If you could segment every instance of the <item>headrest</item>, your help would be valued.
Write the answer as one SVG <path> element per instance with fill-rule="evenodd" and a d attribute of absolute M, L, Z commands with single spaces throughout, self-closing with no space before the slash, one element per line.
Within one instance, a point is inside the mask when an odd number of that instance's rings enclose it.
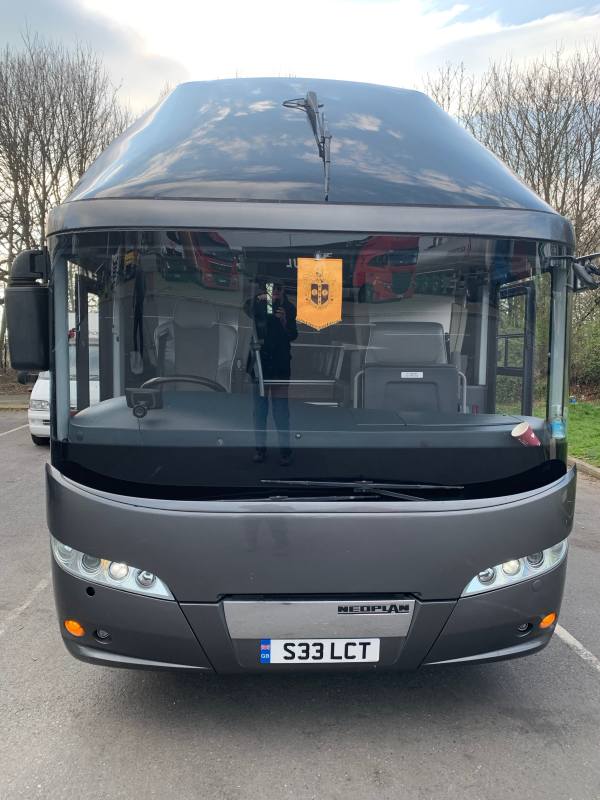
<path fill-rule="evenodd" d="M 365 359 L 365 364 L 392 365 L 414 365 L 447 364 L 447 356 L 443 325 L 436 322 L 398 322 L 386 322 L 375 324 L 371 330 L 368 347 Z"/>
<path fill-rule="evenodd" d="M 192 300 L 187 299 L 185 300 L 180 300 L 175 307 L 173 314 L 174 323 L 180 327 L 189 329 L 194 328 L 207 328 L 217 324 L 218 320 L 217 312 L 216 308 L 212 305 L 202 301 Z"/>

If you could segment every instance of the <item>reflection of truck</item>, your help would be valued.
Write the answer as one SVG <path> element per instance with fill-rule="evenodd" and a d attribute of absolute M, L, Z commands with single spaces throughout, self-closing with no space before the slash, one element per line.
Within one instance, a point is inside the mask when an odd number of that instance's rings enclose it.
<path fill-rule="evenodd" d="M 373 302 L 398 299 L 412 296 L 415 289 L 415 274 L 419 251 L 419 237 L 384 236 L 372 236 L 357 255 L 352 285 L 359 288 L 359 299 L 363 302 Z"/>
<path fill-rule="evenodd" d="M 192 281 L 208 288 L 216 288 L 230 290 L 237 290 L 239 283 L 238 259 L 231 251 L 226 241 L 216 233 L 200 232 L 182 232 L 168 231 L 163 237 L 163 241 L 160 248 L 161 262 L 160 272 L 165 280 L 174 281 Z"/>
<path fill-rule="evenodd" d="M 238 259 L 230 249 L 226 241 L 217 233 L 195 232 L 190 235 L 194 246 L 194 255 L 198 272 L 197 277 L 200 284 L 209 288 L 219 288 L 229 290 L 237 290 L 239 285 Z"/>
<path fill-rule="evenodd" d="M 174 231 L 167 231 L 162 236 L 162 241 L 160 247 L 160 254 L 161 258 L 160 269 L 160 273 L 165 280 L 172 281 L 192 281 L 196 280 L 196 266 L 194 262 L 194 258 L 188 253 L 181 239 L 182 234 Z"/>

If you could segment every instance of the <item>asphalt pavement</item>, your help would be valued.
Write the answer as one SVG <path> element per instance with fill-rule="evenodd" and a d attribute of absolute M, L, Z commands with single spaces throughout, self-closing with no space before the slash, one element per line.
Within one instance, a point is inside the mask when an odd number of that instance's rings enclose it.
<path fill-rule="evenodd" d="M 52 599 L 48 537 L 45 525 L 43 466 L 49 451 L 31 444 L 24 413 L 0 413 L 0 799 L 147 798 L 254 800 L 296 799 L 343 800 L 451 800 L 526 798 L 530 800 L 600 800 L 600 660 L 600 553 L 600 481 L 579 477 L 576 525 L 571 540 L 567 590 L 559 625 L 567 632 L 534 657 L 489 665 L 428 668 L 412 674 L 312 675 L 225 677 L 127 671 L 86 665 L 71 658 L 62 645 Z"/>

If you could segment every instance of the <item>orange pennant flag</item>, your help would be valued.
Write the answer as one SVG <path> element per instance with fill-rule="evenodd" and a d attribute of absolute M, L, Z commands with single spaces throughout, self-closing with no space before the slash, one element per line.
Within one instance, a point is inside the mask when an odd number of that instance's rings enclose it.
<path fill-rule="evenodd" d="M 325 258 L 321 259 L 307 258 L 298 258 L 297 320 L 315 329 L 320 330 L 342 321 L 342 290 L 343 274 L 342 269 L 343 263 L 342 259 Z"/>

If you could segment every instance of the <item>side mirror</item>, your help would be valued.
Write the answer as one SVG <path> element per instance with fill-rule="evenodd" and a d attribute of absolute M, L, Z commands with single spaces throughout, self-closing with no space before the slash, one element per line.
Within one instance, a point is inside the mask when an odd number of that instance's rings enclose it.
<path fill-rule="evenodd" d="M 598 277 L 600 274 L 600 269 L 594 265 L 594 261 L 600 257 L 600 253 L 594 253 L 579 257 L 573 260 L 573 268 L 575 279 L 575 291 L 582 291 L 600 288 L 600 281 Z"/>
<path fill-rule="evenodd" d="M 42 285 L 38 280 L 48 281 L 49 274 L 47 250 L 29 250 L 21 253 L 14 259 L 11 269 L 9 281 L 5 291 L 5 308 L 11 365 L 16 370 L 35 370 L 44 371 L 49 369 L 49 289 L 47 285 Z"/>

